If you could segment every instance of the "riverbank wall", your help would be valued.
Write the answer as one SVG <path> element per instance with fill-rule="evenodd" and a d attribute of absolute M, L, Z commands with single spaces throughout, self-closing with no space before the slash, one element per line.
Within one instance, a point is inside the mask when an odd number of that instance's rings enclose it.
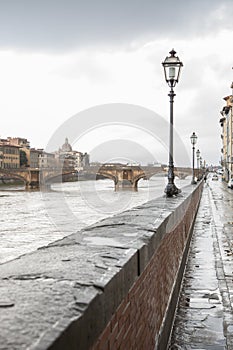
<path fill-rule="evenodd" d="M 202 191 L 202 181 L 197 185 L 187 186 L 177 198 L 169 198 L 163 197 L 153 200 L 133 209 L 107 219 L 29 254 L 2 265 L 0 270 L 1 316 L 0 349 L 60 350 L 69 349 L 97 350 L 114 349 L 166 349 L 178 297 L 193 227 Z"/>

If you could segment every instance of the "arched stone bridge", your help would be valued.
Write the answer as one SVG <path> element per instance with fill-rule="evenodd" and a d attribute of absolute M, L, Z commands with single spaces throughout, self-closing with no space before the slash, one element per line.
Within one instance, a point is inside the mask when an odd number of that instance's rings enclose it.
<path fill-rule="evenodd" d="M 167 172 L 167 168 L 162 166 L 161 167 L 139 166 L 118 165 L 110 164 L 104 164 L 99 167 L 87 167 L 84 172 L 89 175 L 92 174 L 96 180 L 99 175 L 113 180 L 115 185 L 115 190 L 130 188 L 136 190 L 140 179 L 148 179 L 154 175 L 161 173 L 165 174 Z M 62 175 L 77 174 L 77 171 L 73 168 L 61 168 L 26 168 L 4 169 L 0 169 L 0 176 L 4 175 L 23 181 L 25 184 L 26 189 L 33 189 L 41 187 L 47 189 L 57 179 L 62 180 Z M 181 178 L 185 178 L 187 176 L 192 174 L 192 168 L 176 168 L 174 170 L 175 175 Z M 195 176 L 197 176 L 198 172 L 195 168 Z"/>
<path fill-rule="evenodd" d="M 29 168 L 18 168 L 0 169 L 0 176 L 7 176 L 14 179 L 21 180 L 25 185 L 26 189 L 37 189 L 41 187 L 48 188 L 54 180 L 60 177 L 61 181 L 63 175 L 74 174 L 78 172 L 73 168 L 33 168 L 27 167 Z"/>
<path fill-rule="evenodd" d="M 138 181 L 141 179 L 148 179 L 152 176 L 159 173 L 164 173 L 164 169 L 161 167 L 147 167 L 137 166 L 111 165 L 105 164 L 99 168 L 96 174 L 112 179 L 114 182 L 115 190 L 126 188 L 131 188 L 136 190 L 138 185 Z"/>
<path fill-rule="evenodd" d="M 19 180 L 25 183 L 26 188 L 34 188 L 39 187 L 39 170 L 36 168 L 9 168 L 5 169 L 0 169 L 0 176 L 7 177 L 17 180 Z"/>
<path fill-rule="evenodd" d="M 115 185 L 115 190 L 123 189 L 126 188 L 130 188 L 136 190 L 138 185 L 138 181 L 141 179 L 148 179 L 154 175 L 159 173 L 164 174 L 167 172 L 167 168 L 162 166 L 161 167 L 145 166 L 134 166 L 122 165 L 108 164 L 104 164 L 99 167 L 89 167 L 87 171 L 90 173 L 94 173 L 98 176 L 99 175 L 113 180 Z M 189 175 L 192 175 L 192 169 L 188 168 L 174 167 L 174 174 L 180 178 L 184 178 Z M 197 174 L 197 169 L 195 169 L 195 177 Z"/>

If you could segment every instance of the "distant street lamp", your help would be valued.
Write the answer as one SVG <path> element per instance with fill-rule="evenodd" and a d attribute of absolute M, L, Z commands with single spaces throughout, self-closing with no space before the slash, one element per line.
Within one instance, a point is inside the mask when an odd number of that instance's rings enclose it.
<path fill-rule="evenodd" d="M 194 160 L 195 154 L 195 145 L 197 141 L 197 135 L 195 133 L 194 131 L 190 138 L 191 140 L 192 148 L 193 152 L 192 167 L 192 179 L 191 184 L 196 184 L 195 177 L 194 169 L 194 165 L 195 159 Z"/>
<path fill-rule="evenodd" d="M 203 168 L 205 171 L 206 165 L 206 160 L 204 160 L 203 164 Z"/>
<path fill-rule="evenodd" d="M 167 56 L 162 64 L 164 68 L 165 79 L 171 89 L 168 95 L 170 98 L 170 121 L 169 144 L 169 154 L 168 177 L 168 183 L 165 189 L 166 196 L 171 197 L 181 192 L 181 190 L 176 187 L 174 183 L 174 173 L 173 150 L 173 108 L 174 96 L 176 96 L 173 89 L 178 82 L 180 74 L 181 68 L 183 64 L 176 55 L 174 48 L 169 52 L 171 56 Z"/>
<path fill-rule="evenodd" d="M 199 148 L 196 152 L 197 162 L 197 170 L 198 172 L 197 179 L 199 182 L 199 174 L 200 160 L 200 152 Z"/>
<path fill-rule="evenodd" d="M 202 166 L 202 157 L 200 155 L 200 165 L 201 175 L 201 179 L 203 175 Z"/>

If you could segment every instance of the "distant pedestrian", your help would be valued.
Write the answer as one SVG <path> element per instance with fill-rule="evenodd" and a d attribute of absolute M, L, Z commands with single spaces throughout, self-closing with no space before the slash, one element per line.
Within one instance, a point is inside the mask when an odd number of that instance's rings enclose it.
<path fill-rule="evenodd" d="M 204 180 L 206 183 L 207 178 L 207 174 L 205 174 L 204 176 Z"/>

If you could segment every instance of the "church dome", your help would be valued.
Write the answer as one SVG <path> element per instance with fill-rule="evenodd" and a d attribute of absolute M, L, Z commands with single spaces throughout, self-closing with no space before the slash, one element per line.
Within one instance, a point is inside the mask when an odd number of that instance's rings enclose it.
<path fill-rule="evenodd" d="M 71 152 L 72 150 L 72 148 L 68 141 L 68 137 L 67 139 L 66 137 L 65 142 L 62 146 L 62 152 Z"/>

